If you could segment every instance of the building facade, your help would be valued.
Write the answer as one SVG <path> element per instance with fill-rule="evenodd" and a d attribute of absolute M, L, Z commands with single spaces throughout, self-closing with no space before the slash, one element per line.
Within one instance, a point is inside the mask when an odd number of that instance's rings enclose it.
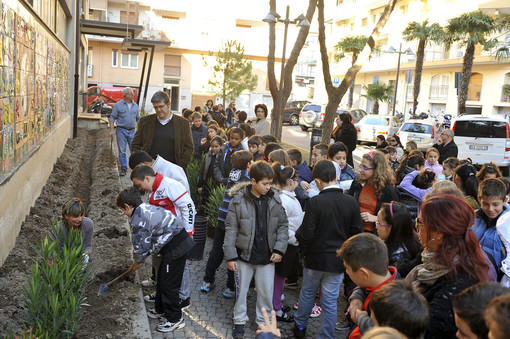
<path fill-rule="evenodd" d="M 250 115 L 254 115 L 254 106 L 259 103 L 265 103 L 269 108 L 274 105 L 269 89 L 267 77 L 268 27 L 262 20 L 269 10 L 267 3 L 227 0 L 220 6 L 214 2 L 199 0 L 167 3 L 163 2 L 99 0 L 92 0 L 89 14 L 91 18 L 115 22 L 143 25 L 142 38 L 171 41 L 171 45 L 162 51 L 155 53 L 150 78 L 145 110 L 151 112 L 150 98 L 155 91 L 166 90 L 172 99 L 172 110 L 178 112 L 185 108 L 203 107 L 208 98 L 218 103 L 224 102 L 208 83 L 213 76 L 214 55 L 210 56 L 210 51 L 218 51 L 227 40 L 236 40 L 245 47 L 245 56 L 253 63 L 253 73 L 258 76 L 258 83 L 254 91 L 247 91 L 235 99 L 238 109 L 244 110 Z M 95 36 L 89 36 L 88 79 L 89 86 L 126 86 L 137 87 L 141 72 L 143 54 L 120 49 L 122 40 Z M 297 66 L 296 94 L 300 96 L 312 96 L 312 92 L 315 61 L 310 61 L 309 57 L 300 61 L 301 66 Z M 277 26 L 277 37 L 276 46 L 281 46 L 283 39 L 283 27 Z M 299 28 L 289 29 L 288 40 L 292 44 Z M 275 74 L 280 74 L 280 63 L 275 64 Z M 277 48 L 276 56 L 278 62 L 282 52 Z M 291 48 L 287 47 L 287 58 Z"/>
<path fill-rule="evenodd" d="M 447 24 L 448 20 L 461 14 L 481 9 L 486 1 L 434 0 L 399 0 L 390 18 L 376 43 L 380 50 L 363 67 L 356 77 L 353 107 L 364 109 L 371 113 L 373 104 L 361 95 L 364 93 L 363 86 L 376 82 L 383 82 L 395 86 L 398 55 L 384 52 L 391 46 L 398 51 L 399 47 L 404 51 L 409 48 L 416 54 L 417 41 L 405 42 L 402 37 L 402 32 L 411 21 L 423 22 L 426 18 L 431 23 L 436 22 L 443 26 Z M 436 114 L 447 113 L 457 116 L 457 90 L 464 54 L 464 47 L 455 45 L 447 49 L 444 44 L 429 44 L 426 48 L 417 112 L 430 112 Z M 496 60 L 493 50 L 486 52 L 477 46 L 470 80 L 466 112 L 488 115 L 497 114 L 510 115 L 510 59 Z M 342 38 L 349 35 L 370 35 L 383 10 L 388 1 L 330 0 L 328 13 L 332 18 L 327 28 L 329 32 L 327 39 L 331 60 L 335 52 L 334 45 Z M 413 104 L 413 91 L 415 55 L 402 54 L 396 100 L 396 111 L 408 114 Z M 351 62 L 347 58 L 340 63 L 332 63 L 332 76 L 342 79 Z M 381 103 L 380 114 L 391 113 L 393 104 L 392 100 L 387 103 Z M 327 100 L 322 92 L 316 91 L 316 100 Z M 499 35 L 500 40 L 508 39 L 507 33 Z M 347 106 L 347 94 L 340 105 Z"/>

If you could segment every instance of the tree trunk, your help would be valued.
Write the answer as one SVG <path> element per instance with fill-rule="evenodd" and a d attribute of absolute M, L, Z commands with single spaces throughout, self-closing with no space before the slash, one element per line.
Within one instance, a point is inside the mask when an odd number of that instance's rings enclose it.
<path fill-rule="evenodd" d="M 293 84 L 292 81 L 292 74 L 300 53 L 305 43 L 309 31 L 309 27 L 301 27 L 288 60 L 285 62 L 285 78 L 280 80 L 280 84 L 279 88 L 277 87 L 274 67 L 275 61 L 275 24 L 270 24 L 269 41 L 268 70 L 268 76 L 269 86 L 273 102 L 273 109 L 271 117 L 271 128 L 270 133 L 280 141 L 281 141 L 282 126 L 283 120 L 283 114 L 278 113 L 278 98 L 279 90 L 283 90 L 282 101 L 286 103 L 291 93 Z M 310 23 L 312 21 L 316 6 L 318 0 L 309 0 L 309 5 L 305 16 Z M 276 11 L 276 0 L 270 0 L 270 10 Z M 281 106 L 284 108 L 285 104 Z"/>
<path fill-rule="evenodd" d="M 413 111 L 412 115 L 415 116 L 418 104 L 418 99 L 420 91 L 420 88 L 422 73 L 424 59 L 424 55 L 426 42 L 425 40 L 419 40 L 418 49 L 416 55 L 417 56 L 415 68 L 415 75 L 413 93 L 414 102 L 413 103 Z"/>
<path fill-rule="evenodd" d="M 351 84 L 349 87 L 349 91 L 348 106 L 350 108 L 352 108 L 353 104 L 353 95 L 355 83 L 355 75 Z"/>
<path fill-rule="evenodd" d="M 465 54 L 463 60 L 462 75 L 459 93 L 458 100 L 458 115 L 465 113 L 465 104 L 467 100 L 469 85 L 473 63 L 474 58 L 475 44 L 469 44 L 466 48 Z"/>
<path fill-rule="evenodd" d="M 325 37 L 324 12 L 324 0 L 318 0 L 319 41 L 325 86 L 328 94 L 328 101 L 325 118 L 323 123 L 322 142 L 329 144 L 334 125 L 334 121 L 336 117 L 336 112 L 338 105 L 345 94 L 350 85 L 354 80 L 355 75 L 359 72 L 363 64 L 368 61 L 371 52 L 375 45 L 375 41 L 380 35 L 393 10 L 397 0 L 390 0 L 388 4 L 385 8 L 380 18 L 367 41 L 367 44 L 359 55 L 354 65 L 350 67 L 338 88 L 334 87 L 332 83 Z"/>
<path fill-rule="evenodd" d="M 378 115 L 379 113 L 379 101 L 375 101 L 372 112 L 372 114 Z"/>

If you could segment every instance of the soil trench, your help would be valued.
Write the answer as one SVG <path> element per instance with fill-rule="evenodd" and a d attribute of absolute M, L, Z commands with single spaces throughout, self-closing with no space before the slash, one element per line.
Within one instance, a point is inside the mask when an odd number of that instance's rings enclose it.
<path fill-rule="evenodd" d="M 11 328 L 15 334 L 20 334 L 24 324 L 21 319 L 24 315 L 23 304 L 24 295 L 23 288 L 27 283 L 30 272 L 30 267 L 35 254 L 31 246 L 41 241 L 48 233 L 52 218 L 60 217 L 62 204 L 68 199 L 74 196 L 83 200 L 88 216 L 94 223 L 94 231 L 90 267 L 92 278 L 87 289 L 87 304 L 84 308 L 85 314 L 79 323 L 75 338 L 130 338 L 133 331 L 133 314 L 136 314 L 138 287 L 132 274 L 110 286 L 107 294 L 98 297 L 97 293 L 100 285 L 111 280 L 129 268 L 132 262 L 130 235 L 126 217 L 115 205 L 115 197 L 121 189 L 115 159 L 111 152 L 110 138 L 105 130 L 90 131 L 79 130 L 77 139 L 68 139 L 63 153 L 58 159 L 48 180 L 30 213 L 23 223 L 14 248 L 0 270 L 0 338 L 7 336 Z"/>

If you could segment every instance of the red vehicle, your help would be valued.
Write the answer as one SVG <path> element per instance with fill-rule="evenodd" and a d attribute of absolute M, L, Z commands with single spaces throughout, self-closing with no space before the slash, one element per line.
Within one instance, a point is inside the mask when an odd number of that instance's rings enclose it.
<path fill-rule="evenodd" d="M 88 107 L 91 107 L 93 101 L 99 96 L 105 103 L 111 107 L 117 102 L 123 99 L 123 91 L 125 87 L 114 87 L 94 86 L 89 87 L 87 92 L 88 96 Z M 133 89 L 135 94 L 133 99 L 136 103 L 137 99 L 137 89 Z"/>

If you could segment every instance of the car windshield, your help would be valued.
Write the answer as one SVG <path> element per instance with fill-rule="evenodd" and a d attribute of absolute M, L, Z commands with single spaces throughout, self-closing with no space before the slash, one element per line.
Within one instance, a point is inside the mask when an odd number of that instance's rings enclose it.
<path fill-rule="evenodd" d="M 309 111 L 309 110 L 313 111 L 317 113 L 320 113 L 321 111 L 321 106 L 319 105 L 304 105 L 306 106 L 302 109 L 305 111 Z"/>
<path fill-rule="evenodd" d="M 381 117 L 364 117 L 360 122 L 360 124 L 376 125 L 381 126 L 388 126 L 389 120 L 389 119 Z"/>
<path fill-rule="evenodd" d="M 431 134 L 432 132 L 432 126 L 430 125 L 418 123 L 405 123 L 401 131 L 403 132 L 420 133 L 427 134 Z"/>
<path fill-rule="evenodd" d="M 487 138 L 506 138 L 506 122 L 498 121 L 478 121 L 457 121 L 455 125 L 454 135 L 464 137 Z"/>

